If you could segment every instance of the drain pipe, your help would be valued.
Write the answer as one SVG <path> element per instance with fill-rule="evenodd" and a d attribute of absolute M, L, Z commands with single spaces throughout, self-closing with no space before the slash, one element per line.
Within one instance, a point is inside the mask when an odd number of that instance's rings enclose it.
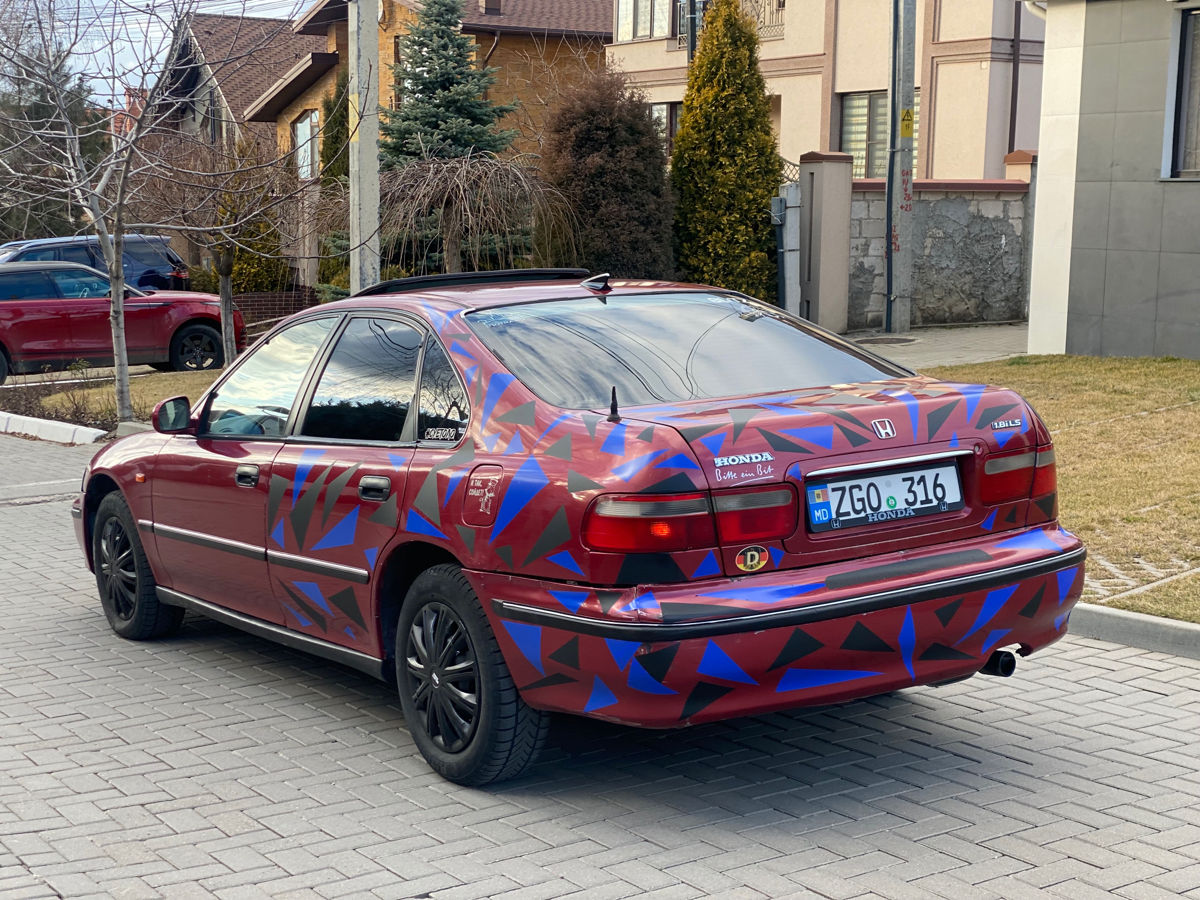
<path fill-rule="evenodd" d="M 1047 17 L 1046 7 L 1041 5 L 1033 0 L 1024 0 L 1024 6 L 1030 13 L 1042 20 L 1045 21 Z"/>

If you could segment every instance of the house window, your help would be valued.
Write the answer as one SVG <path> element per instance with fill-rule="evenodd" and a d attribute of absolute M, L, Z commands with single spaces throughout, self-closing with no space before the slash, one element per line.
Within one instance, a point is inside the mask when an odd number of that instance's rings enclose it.
<path fill-rule="evenodd" d="M 316 109 L 304 111 L 292 124 L 293 146 L 298 177 L 302 179 L 311 179 L 316 177 L 318 160 L 318 115 Z"/>
<path fill-rule="evenodd" d="M 616 7 L 617 42 L 656 37 L 666 37 L 668 33 L 672 6 L 678 0 L 617 0 Z"/>
<path fill-rule="evenodd" d="M 1172 177 L 1200 177 L 1200 10 L 1189 10 L 1182 13 L 1182 30 L 1180 44 L 1180 61 L 1176 115 L 1176 143 L 1172 168 Z"/>
<path fill-rule="evenodd" d="M 841 151 L 853 156 L 852 178 L 885 178 L 887 173 L 888 131 L 888 96 L 886 91 L 852 93 L 842 94 L 841 123 Z M 920 110 L 919 90 L 914 99 L 913 165 L 915 170 L 918 146 Z"/>
<path fill-rule="evenodd" d="M 673 142 L 678 131 L 682 103 L 678 102 L 654 103 L 649 105 L 650 110 L 653 117 L 658 125 L 665 144 L 668 159 L 673 151 Z"/>

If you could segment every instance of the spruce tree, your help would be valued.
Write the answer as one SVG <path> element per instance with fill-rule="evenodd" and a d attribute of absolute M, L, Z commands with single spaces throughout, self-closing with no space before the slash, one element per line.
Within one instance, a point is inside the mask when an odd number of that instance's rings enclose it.
<path fill-rule="evenodd" d="M 677 264 L 686 278 L 738 290 L 763 299 L 774 299 L 776 293 L 774 240 L 769 208 L 782 178 L 782 164 L 771 128 L 765 83 L 758 66 L 758 39 L 755 24 L 742 8 L 740 0 L 716 0 L 708 8 L 696 55 L 690 70 L 672 159 L 671 180 L 677 196 L 675 227 Z"/>
<path fill-rule="evenodd" d="M 348 72 L 344 68 L 338 76 L 333 94 L 325 97 L 322 103 L 322 115 L 323 125 L 321 133 L 320 159 L 322 180 L 326 183 L 347 177 L 349 173 L 349 156 L 347 147 L 349 135 Z"/>
<path fill-rule="evenodd" d="M 643 95 L 629 88 L 621 74 L 603 72 L 591 76 L 567 97 L 549 120 L 543 154 L 543 171 L 548 181 L 568 197 L 579 216 L 577 263 L 594 272 L 607 272 L 634 278 L 673 278 L 672 227 L 673 207 L 667 179 L 664 140 Z"/>
<path fill-rule="evenodd" d="M 436 157 L 462 157 L 474 152 L 501 152 L 509 147 L 517 131 L 495 129 L 496 120 L 514 109 L 515 105 L 493 105 L 484 94 L 494 82 L 495 68 L 477 68 L 473 60 L 474 41 L 460 31 L 464 0 L 424 0 L 409 32 L 400 39 L 400 59 L 393 69 L 394 84 L 400 100 L 397 110 L 384 110 L 380 142 L 382 168 L 395 168 L 413 159 Z"/>

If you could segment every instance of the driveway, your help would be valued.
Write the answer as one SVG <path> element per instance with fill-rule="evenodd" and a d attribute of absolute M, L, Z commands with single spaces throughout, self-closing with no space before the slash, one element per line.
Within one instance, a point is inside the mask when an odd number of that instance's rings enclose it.
<path fill-rule="evenodd" d="M 941 689 L 917 688 L 872 700 L 670 732 L 644 732 L 568 718 L 558 719 L 542 764 L 524 779 L 485 790 L 460 788 L 431 774 L 414 748 L 388 687 L 355 673 L 190 616 L 178 638 L 158 643 L 124 642 L 109 632 L 74 540 L 66 495 L 94 448 L 63 448 L 0 435 L 0 609 L 0 897 L 327 897 L 352 896 L 466 898 L 771 897 L 1200 897 L 1200 662 L 1071 637 L 1021 663 L 1013 679 L 977 678 Z"/>

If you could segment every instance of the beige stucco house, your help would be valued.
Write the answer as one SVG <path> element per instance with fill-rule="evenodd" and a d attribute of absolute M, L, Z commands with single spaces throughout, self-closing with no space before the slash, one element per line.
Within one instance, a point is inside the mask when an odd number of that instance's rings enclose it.
<path fill-rule="evenodd" d="M 1004 157 L 1010 150 L 1037 148 L 1042 71 L 1043 20 L 1014 0 L 917 0 L 917 69 L 918 107 L 916 173 L 917 179 L 1003 179 Z M 810 151 L 852 153 L 855 177 L 882 177 L 885 168 L 891 0 L 742 0 L 745 7 L 759 23 L 761 69 L 765 77 L 781 154 L 791 162 Z M 670 134 L 674 129 L 687 78 L 686 28 L 680 0 L 613 0 L 614 40 L 607 57 L 644 90 Z"/>
<path fill-rule="evenodd" d="M 1074 353 L 1111 356 L 1169 355 L 1200 359 L 1200 0 L 1048 0 L 1039 184 L 1034 227 L 1029 346 L 1031 353 Z"/>
<path fill-rule="evenodd" d="M 475 41 L 478 64 L 497 68 L 496 80 L 488 95 L 498 103 L 518 102 L 518 108 L 499 122 L 501 128 L 516 128 L 520 134 L 514 145 L 518 151 L 537 151 L 546 117 L 564 90 L 590 69 L 596 69 L 603 60 L 604 46 L 611 37 L 611 0 L 466 0 L 461 29 Z M 296 36 L 321 42 L 320 48 L 284 71 L 246 107 L 247 120 L 274 125 L 280 150 L 299 149 L 301 157 L 315 161 L 323 98 L 333 95 L 339 70 L 348 64 L 348 27 L 347 0 L 317 0 L 293 25 Z M 380 0 L 378 97 L 381 108 L 392 108 L 401 101 L 395 92 L 390 68 L 398 61 L 399 40 L 415 17 L 416 0 Z M 311 154 L 302 149 L 305 142 L 311 142 Z"/>

